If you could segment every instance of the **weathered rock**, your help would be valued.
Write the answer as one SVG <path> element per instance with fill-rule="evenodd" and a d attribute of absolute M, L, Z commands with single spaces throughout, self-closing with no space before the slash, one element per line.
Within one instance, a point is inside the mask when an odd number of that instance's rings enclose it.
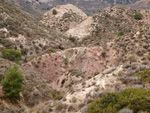
<path fill-rule="evenodd" d="M 81 108 L 81 112 L 83 113 L 87 113 L 88 111 L 88 106 L 83 106 L 85 107 Z"/>
<path fill-rule="evenodd" d="M 112 68 L 110 68 L 103 71 L 104 74 L 108 74 L 112 72 L 117 68 L 114 67 Z"/>
<path fill-rule="evenodd" d="M 118 112 L 121 113 L 132 113 L 134 112 L 130 109 L 126 108 L 123 109 Z"/>

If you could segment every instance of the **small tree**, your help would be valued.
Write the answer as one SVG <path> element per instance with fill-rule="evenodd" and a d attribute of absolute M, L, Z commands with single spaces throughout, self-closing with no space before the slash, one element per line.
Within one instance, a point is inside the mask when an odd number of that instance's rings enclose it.
<path fill-rule="evenodd" d="M 55 9 L 54 8 L 52 12 L 54 16 L 55 15 L 57 14 L 57 10 Z"/>
<path fill-rule="evenodd" d="M 22 91 L 23 91 L 22 85 L 23 83 L 23 77 L 20 71 L 19 71 L 17 66 L 13 66 L 13 67 L 9 69 L 7 73 L 5 74 L 5 78 L 6 79 L 2 80 L 3 91 L 5 92 L 5 96 L 9 98 L 11 101 L 15 101 L 21 98 L 20 93 Z"/>
<path fill-rule="evenodd" d="M 20 51 L 11 49 L 5 49 L 1 51 L 2 53 L 1 57 L 9 60 L 12 61 L 19 62 L 17 61 L 21 60 L 21 55 Z"/>
<path fill-rule="evenodd" d="M 137 13 L 134 15 L 134 19 L 139 20 L 141 20 L 143 16 L 141 13 Z"/>

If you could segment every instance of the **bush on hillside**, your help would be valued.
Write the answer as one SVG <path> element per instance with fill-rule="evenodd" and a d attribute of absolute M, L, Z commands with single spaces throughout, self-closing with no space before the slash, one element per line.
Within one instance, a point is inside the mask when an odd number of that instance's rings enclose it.
<path fill-rule="evenodd" d="M 140 72 L 139 72 L 134 75 L 135 76 L 140 77 L 141 78 L 143 83 L 150 83 L 150 70 L 145 70 Z"/>
<path fill-rule="evenodd" d="M 52 12 L 54 16 L 55 15 L 57 14 L 57 10 L 55 9 L 54 8 Z"/>
<path fill-rule="evenodd" d="M 15 101 L 21 98 L 20 93 L 22 90 L 23 92 L 22 84 L 23 86 L 23 77 L 20 71 L 19 71 L 17 66 L 13 66 L 15 67 L 10 68 L 6 74 L 5 73 L 5 78 L 6 79 L 2 80 L 3 91 L 5 92 L 5 96 L 11 100 L 11 101 Z"/>
<path fill-rule="evenodd" d="M 141 20 L 143 16 L 141 13 L 137 13 L 134 15 L 134 19 L 139 20 Z"/>
<path fill-rule="evenodd" d="M 124 34 L 123 30 L 122 32 L 121 30 L 118 34 L 118 38 L 119 36 L 123 36 Z"/>
<path fill-rule="evenodd" d="M 17 61 L 21 60 L 21 55 L 20 51 L 11 49 L 5 49 L 1 51 L 2 55 L 1 53 L 1 57 L 9 60 L 12 61 L 19 62 Z"/>
<path fill-rule="evenodd" d="M 138 113 L 140 111 L 150 112 L 150 90 L 143 89 L 139 89 L 131 88 L 132 89 L 127 89 L 123 91 L 109 94 L 98 100 L 97 100 L 89 105 L 89 113 L 118 113 L 119 110 L 123 108 L 128 108 L 132 109 L 134 113 Z"/>

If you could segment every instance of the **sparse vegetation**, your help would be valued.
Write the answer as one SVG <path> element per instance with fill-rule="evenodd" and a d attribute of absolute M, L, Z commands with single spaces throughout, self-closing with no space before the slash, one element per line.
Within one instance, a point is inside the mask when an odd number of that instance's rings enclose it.
<path fill-rule="evenodd" d="M 150 70 L 144 70 L 146 71 L 142 71 L 135 74 L 134 76 L 141 77 L 143 83 L 150 83 Z"/>
<path fill-rule="evenodd" d="M 118 76 L 120 76 L 124 75 L 124 72 L 123 71 L 119 71 L 118 74 Z"/>
<path fill-rule="evenodd" d="M 1 51 L 2 53 L 1 57 L 7 59 L 11 61 L 13 61 L 17 62 L 21 60 L 21 55 L 20 51 L 11 49 L 5 49 Z"/>
<path fill-rule="evenodd" d="M 89 113 L 117 113 L 120 109 L 124 108 L 128 108 L 132 109 L 134 113 L 138 113 L 140 111 L 150 112 L 150 102 L 149 104 L 150 98 L 150 91 L 145 89 L 138 89 L 130 88 L 132 89 L 127 89 L 123 91 L 109 94 L 98 100 L 97 100 L 89 105 Z"/>
<path fill-rule="evenodd" d="M 5 78 L 2 82 L 3 89 L 5 93 L 5 96 L 9 98 L 10 100 L 15 101 L 21 98 L 20 93 L 22 90 L 23 92 L 22 84 L 23 86 L 23 77 L 17 66 L 13 66 L 15 67 L 10 68 L 6 74 L 5 73 Z"/>
<path fill-rule="evenodd" d="M 139 20 L 141 20 L 143 16 L 141 13 L 137 13 L 134 15 L 134 19 Z"/>

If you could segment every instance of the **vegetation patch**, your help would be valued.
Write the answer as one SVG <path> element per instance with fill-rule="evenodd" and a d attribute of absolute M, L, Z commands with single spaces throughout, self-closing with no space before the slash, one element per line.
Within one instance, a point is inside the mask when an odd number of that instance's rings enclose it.
<path fill-rule="evenodd" d="M 134 76 L 141 77 L 143 83 L 150 83 L 150 70 L 144 70 L 146 71 L 142 71 L 135 74 Z"/>
<path fill-rule="evenodd" d="M 129 88 L 131 89 L 127 89 L 120 92 L 117 92 L 109 94 L 98 100 L 97 100 L 89 105 L 89 113 L 118 113 L 118 111 L 124 108 L 129 108 L 133 110 L 133 113 L 139 113 L 140 111 L 149 112 L 150 112 L 150 91 L 145 89 L 141 89 Z"/>
<path fill-rule="evenodd" d="M 141 20 L 143 16 L 141 13 L 137 13 L 134 15 L 134 19 L 139 20 Z"/>
<path fill-rule="evenodd" d="M 2 52 L 1 57 L 7 59 L 11 61 L 13 61 L 17 62 L 21 60 L 21 55 L 20 51 L 11 49 L 5 49 L 0 52 Z"/>
<path fill-rule="evenodd" d="M 123 36 L 124 34 L 123 30 L 122 32 L 121 30 L 118 34 L 118 38 L 119 36 Z"/>
<path fill-rule="evenodd" d="M 64 58 L 64 62 L 66 66 L 67 65 L 69 64 L 69 59 L 68 58 Z"/>
<path fill-rule="evenodd" d="M 56 9 L 53 9 L 52 13 L 54 14 L 52 15 L 56 15 L 58 13 Z"/>
<path fill-rule="evenodd" d="M 23 77 L 17 66 L 13 66 L 15 67 L 10 68 L 6 74 L 5 73 L 5 78 L 2 82 L 3 89 L 5 93 L 5 96 L 11 100 L 11 101 L 15 101 L 21 98 L 20 93 L 22 90 L 23 92 L 22 84 L 23 86 Z"/>

